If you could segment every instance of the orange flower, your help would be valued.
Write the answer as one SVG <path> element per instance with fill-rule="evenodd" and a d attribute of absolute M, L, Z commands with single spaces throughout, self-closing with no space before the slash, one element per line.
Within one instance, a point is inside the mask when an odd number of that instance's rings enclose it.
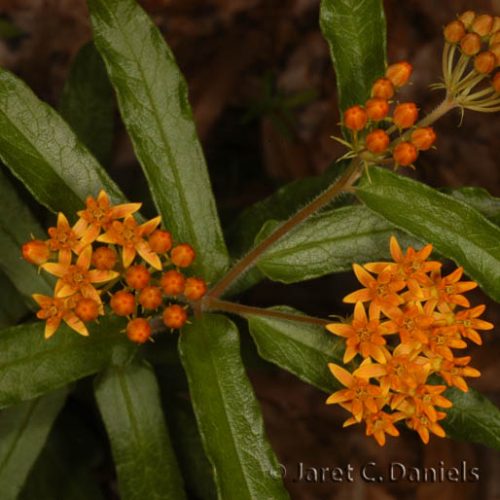
<path fill-rule="evenodd" d="M 420 437 L 426 445 L 429 441 L 430 435 L 429 431 L 440 437 L 445 437 L 446 435 L 444 429 L 436 422 L 443 419 L 446 417 L 446 413 L 437 411 L 436 414 L 436 420 L 434 421 L 430 419 L 426 414 L 420 413 L 416 413 L 406 420 L 406 422 L 409 428 L 417 431 Z"/>
<path fill-rule="evenodd" d="M 101 229 L 107 230 L 113 221 L 122 218 L 129 216 L 141 208 L 142 203 L 136 203 L 122 204 L 115 206 L 111 205 L 108 195 L 101 189 L 96 199 L 89 195 L 86 200 L 86 209 L 76 212 L 80 218 L 74 228 L 75 232 L 81 240 L 80 244 L 82 248 L 95 241 L 100 233 Z"/>
<path fill-rule="evenodd" d="M 451 305 L 459 305 L 463 307 L 470 307 L 469 301 L 462 294 L 477 287 L 477 283 L 473 281 L 468 281 L 460 282 L 463 272 L 463 268 L 459 267 L 447 276 L 443 277 L 439 272 L 432 272 L 431 277 L 434 283 L 427 291 L 429 295 L 429 301 L 434 304 L 442 311 L 449 311 Z"/>
<path fill-rule="evenodd" d="M 329 331 L 335 334 L 346 338 L 346 348 L 343 361 L 345 364 L 351 360 L 359 353 L 365 358 L 370 357 L 382 363 L 385 361 L 385 349 L 381 347 L 386 344 L 385 335 L 392 334 L 396 332 L 395 328 L 391 328 L 388 322 L 381 324 L 378 318 L 378 313 L 375 314 L 370 311 L 370 319 L 368 319 L 362 302 L 357 302 L 355 306 L 354 315 L 351 324 L 337 323 L 328 324 L 326 327 Z"/>
<path fill-rule="evenodd" d="M 462 349 L 467 347 L 467 345 L 464 341 L 460 339 L 458 334 L 456 335 L 445 327 L 440 327 L 434 328 L 429 332 L 429 341 L 427 345 L 422 348 L 425 355 L 431 358 L 435 356 L 440 356 L 450 361 L 452 361 L 454 357 L 451 349 Z"/>
<path fill-rule="evenodd" d="M 470 355 L 465 357 L 455 358 L 451 361 L 443 360 L 439 369 L 438 373 L 445 381 L 450 386 L 454 386 L 464 392 L 468 392 L 468 386 L 463 377 L 479 377 L 480 373 L 477 369 L 467 366 L 471 359 Z"/>
<path fill-rule="evenodd" d="M 149 244 L 144 238 L 152 233 L 157 228 L 162 218 L 159 216 L 140 225 L 135 220 L 132 216 L 127 216 L 123 222 L 117 221 L 113 221 L 107 232 L 96 238 L 100 242 L 119 245 L 123 247 L 122 258 L 124 267 L 128 268 L 133 261 L 137 253 L 148 263 L 153 267 L 158 270 L 162 269 L 161 261 L 157 254 L 153 252 Z"/>
<path fill-rule="evenodd" d="M 462 337 L 467 338 L 471 340 L 478 345 L 482 345 L 482 340 L 477 330 L 490 330 L 494 328 L 494 324 L 477 318 L 485 312 L 486 306 L 484 305 L 480 305 L 470 309 L 460 311 L 455 314 L 455 324 Z"/>
<path fill-rule="evenodd" d="M 379 409 L 376 400 L 383 396 L 380 387 L 370 384 L 367 378 L 357 377 L 357 370 L 352 374 L 343 368 L 330 362 L 328 366 L 332 373 L 346 388 L 335 392 L 326 400 L 326 404 L 333 404 L 338 403 L 343 404 L 347 404 L 354 416 L 355 421 L 360 423 L 364 414 L 368 412 L 376 413 Z"/>
<path fill-rule="evenodd" d="M 59 327 L 62 320 L 71 328 L 81 335 L 86 336 L 88 335 L 88 330 L 84 324 L 76 315 L 72 310 L 67 307 L 66 300 L 56 297 L 52 297 L 39 294 L 32 294 L 33 298 L 41 308 L 37 313 L 37 318 L 46 320 L 44 336 L 47 339 L 53 335 Z"/>
<path fill-rule="evenodd" d="M 406 253 L 403 252 L 396 238 L 391 235 L 390 242 L 390 252 L 394 262 L 378 262 L 365 264 L 364 267 L 370 271 L 378 274 L 389 268 L 391 272 L 400 276 L 410 282 L 414 280 L 422 285 L 428 285 L 432 283 L 427 273 L 440 270 L 442 263 L 435 261 L 426 261 L 431 253 L 433 248 L 431 244 L 425 245 L 421 250 L 417 251 L 412 247 L 408 247 Z"/>
<path fill-rule="evenodd" d="M 357 264 L 353 264 L 354 271 L 360 283 L 366 287 L 356 291 L 343 298 L 344 303 L 353 303 L 371 301 L 369 306 L 370 316 L 376 316 L 380 311 L 385 312 L 402 304 L 405 301 L 396 293 L 406 287 L 406 283 L 403 280 L 395 276 L 389 271 L 382 271 L 376 279 L 361 266 Z"/>
<path fill-rule="evenodd" d="M 47 243 L 51 251 L 59 251 L 59 262 L 62 264 L 70 264 L 73 250 L 76 253 L 80 246 L 80 243 L 74 229 L 72 229 L 65 215 L 60 212 L 57 218 L 57 226 L 48 228 L 48 233 L 50 238 Z"/>
<path fill-rule="evenodd" d="M 42 266 L 46 271 L 60 278 L 56 283 L 55 292 L 55 297 L 68 297 L 76 293 L 80 293 L 84 297 L 93 299 L 102 307 L 102 303 L 98 292 L 92 283 L 102 283 L 107 282 L 119 276 L 119 273 L 109 270 L 101 270 L 95 269 L 89 270 L 92 253 L 92 246 L 87 246 L 80 254 L 75 265 L 67 265 L 59 263 L 47 263 Z"/>
<path fill-rule="evenodd" d="M 386 441 L 385 433 L 392 436 L 399 436 L 399 432 L 394 425 L 395 422 L 404 418 L 405 418 L 404 414 L 397 412 L 389 414 L 381 410 L 375 413 L 367 414 L 365 419 L 366 427 L 366 435 L 368 436 L 372 435 L 380 446 L 384 446 Z"/>
<path fill-rule="evenodd" d="M 435 321 L 431 312 L 427 306 L 423 308 L 420 303 L 411 303 L 402 310 L 398 308 L 387 311 L 387 316 L 392 320 L 389 324 L 391 328 L 395 329 L 399 334 L 402 344 L 407 344 L 417 349 L 423 345 L 428 343 L 428 339 L 429 329 Z"/>

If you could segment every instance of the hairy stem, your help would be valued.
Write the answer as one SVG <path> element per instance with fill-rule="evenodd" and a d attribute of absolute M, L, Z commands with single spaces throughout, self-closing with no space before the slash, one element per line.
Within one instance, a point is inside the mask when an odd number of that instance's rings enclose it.
<path fill-rule="evenodd" d="M 261 308 L 257 307 L 249 306 L 227 301 L 212 297 L 206 297 L 204 305 L 204 311 L 222 311 L 236 314 L 243 317 L 252 316 L 257 316 L 275 318 L 284 320 L 311 324 L 320 326 L 324 326 L 329 323 L 329 321 L 314 317 Z"/>
<path fill-rule="evenodd" d="M 295 227 L 306 219 L 311 215 L 329 203 L 335 196 L 351 187 L 361 174 L 361 163 L 359 158 L 355 158 L 342 176 L 327 189 L 312 201 L 301 209 L 292 217 L 277 227 L 271 234 L 252 249 L 226 273 L 226 275 L 207 293 L 208 297 L 219 297 L 232 284 L 254 265 L 266 250 L 279 240 Z"/>

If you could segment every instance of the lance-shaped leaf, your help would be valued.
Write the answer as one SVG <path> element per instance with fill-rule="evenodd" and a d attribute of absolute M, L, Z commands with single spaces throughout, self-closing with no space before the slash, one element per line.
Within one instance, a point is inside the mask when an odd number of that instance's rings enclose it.
<path fill-rule="evenodd" d="M 362 104 L 369 96 L 371 86 L 375 79 L 383 75 L 385 70 L 386 54 L 386 27 L 382 0 L 321 0 L 320 24 L 323 34 L 328 43 L 335 70 L 341 111 L 354 104 Z"/>
<path fill-rule="evenodd" d="M 124 366 L 111 366 L 96 380 L 95 389 L 96 399 L 110 439 L 112 452 L 117 472 L 120 493 L 122 500 L 137 500 L 159 498 L 186 499 L 183 487 L 183 483 L 172 447 L 161 406 L 158 384 L 151 368 L 144 362 Z"/>
<path fill-rule="evenodd" d="M 388 241 L 391 235 L 395 233 L 403 245 L 411 244 L 419 246 L 417 241 L 409 239 L 402 233 L 395 230 L 394 226 L 365 207 L 361 206 L 349 206 L 325 212 L 310 218 L 289 233 L 264 253 L 258 264 L 258 268 L 270 279 L 287 283 L 297 282 L 318 277 L 335 272 L 350 270 L 353 263 L 362 263 L 390 258 Z M 258 239 L 262 239 L 273 226 L 273 221 L 269 221 L 263 228 Z"/>
<path fill-rule="evenodd" d="M 462 201 L 471 206 L 483 214 L 484 216 L 497 225 L 500 225 L 500 198 L 491 196 L 486 189 L 475 187 L 463 187 L 456 189 L 446 189 L 444 192 Z"/>
<path fill-rule="evenodd" d="M 6 70 L 0 69 L 0 158 L 23 183 L 39 202 L 54 211 L 63 211 L 70 214 L 82 208 L 82 203 L 88 195 L 95 195 L 103 188 L 110 196 L 114 202 L 123 202 L 124 198 L 121 192 L 85 146 L 81 143 L 68 125 L 51 107 L 39 100 L 31 90 L 20 80 Z"/>
<path fill-rule="evenodd" d="M 0 331 L 0 408 L 50 392 L 69 383 L 97 372 L 107 366 L 112 358 L 114 349 L 118 346 L 131 350 L 135 348 L 121 331 L 124 326 L 123 319 L 103 318 L 98 325 L 93 325 L 89 327 L 90 337 L 82 337 L 64 325 L 48 340 L 44 340 L 44 323 L 40 321 L 32 324 L 25 324 Z"/>
<path fill-rule="evenodd" d="M 320 388 L 325 391 L 329 391 L 335 387 L 336 381 L 331 375 L 327 367 L 328 363 L 342 363 L 342 357 L 344 348 L 343 342 L 326 330 L 324 325 L 318 324 L 308 324 L 279 318 L 249 315 L 247 318 L 251 334 L 261 357 L 292 373 L 304 381 Z M 298 311 L 289 307 L 281 306 L 270 309 L 295 314 L 303 314 Z"/>
<path fill-rule="evenodd" d="M 478 443 L 500 450 L 500 409 L 484 396 L 477 391 L 471 389 L 466 393 L 460 391 L 454 388 L 446 390 L 445 396 L 453 402 L 453 406 L 447 410 L 447 418 L 442 422 L 448 436 L 456 439 Z"/>
<path fill-rule="evenodd" d="M 212 281 L 227 267 L 228 258 L 201 146 L 198 140 L 187 95 L 187 87 L 171 52 L 158 29 L 134 0 L 88 0 L 96 45 L 106 64 L 110 78 L 116 92 L 122 117 L 132 140 L 136 154 L 143 168 L 158 210 L 177 240 L 189 242 L 199 254 L 194 266 L 208 281 Z"/>
<path fill-rule="evenodd" d="M 102 60 L 94 45 L 90 42 L 80 50 L 75 59 L 64 88 L 60 107 L 62 116 L 69 124 L 75 132 L 81 142 L 86 145 L 99 161 L 104 164 L 110 161 L 113 135 L 114 103 L 113 92 Z"/>
<path fill-rule="evenodd" d="M 423 242 L 430 242 L 440 254 L 455 261 L 459 265 L 463 266 L 467 274 L 480 284 L 484 291 L 496 300 L 500 302 L 500 228 L 491 222 L 470 206 L 421 183 L 378 168 L 372 168 L 370 172 L 370 181 L 366 176 L 356 190 L 358 197 L 371 209 L 396 226 L 413 235 Z"/>
<path fill-rule="evenodd" d="M 63 405 L 67 394 L 67 390 L 60 390 L 31 401 L 27 401 L 5 410 L 0 413 L 0 483 L 1 499 L 6 500 L 16 500 L 31 468 L 35 462 L 42 449 L 56 417 Z"/>
<path fill-rule="evenodd" d="M 0 264 L 0 268 L 19 292 L 32 303 L 31 294 L 35 293 L 52 294 L 52 288 L 46 274 L 38 273 L 36 267 L 23 260 L 21 256 L 21 246 L 33 236 L 44 239 L 43 232 L 39 224 L 23 201 L 19 197 L 13 185 L 0 170 L 0 210 L 3 215 L 0 219 Z"/>
<path fill-rule="evenodd" d="M 237 498 L 243 500 L 261 498 L 283 499 L 288 497 L 277 474 L 278 464 L 271 448 L 266 439 L 260 409 L 242 363 L 237 329 L 229 319 L 219 315 L 204 314 L 202 318 L 197 320 L 183 329 L 179 345 L 183 365 L 187 374 L 193 406 L 206 452 L 214 468 L 215 481 L 220 498 Z"/>

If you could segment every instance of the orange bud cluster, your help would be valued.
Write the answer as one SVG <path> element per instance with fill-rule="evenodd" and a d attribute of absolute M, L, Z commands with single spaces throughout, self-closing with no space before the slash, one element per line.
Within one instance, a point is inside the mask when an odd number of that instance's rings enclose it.
<path fill-rule="evenodd" d="M 404 254 L 396 239 L 392 236 L 389 247 L 394 262 L 376 262 L 353 266 L 356 276 L 364 287 L 346 296 L 343 302 L 355 304 L 353 318 L 345 322 L 328 324 L 326 328 L 332 333 L 345 339 L 344 364 L 361 357 L 362 362 L 352 373 L 337 364 L 329 364 L 330 371 L 345 388 L 333 393 L 327 400 L 327 404 L 338 403 L 352 414 L 343 426 L 365 421 L 367 435 L 372 435 L 380 445 L 385 445 L 386 435 L 399 436 L 395 423 L 404 420 L 409 428 L 416 430 L 425 444 L 432 433 L 444 438 L 445 432 L 439 422 L 447 416 L 441 409 L 451 408 L 452 403 L 442 394 L 449 385 L 466 392 L 468 388 L 465 377 L 479 377 L 479 371 L 469 366 L 470 356 L 455 357 L 454 350 L 467 348 L 467 339 L 477 344 L 483 343 L 478 331 L 493 329 L 492 324 L 479 318 L 485 310 L 485 305 L 471 307 L 464 293 L 478 286 L 474 281 L 460 281 L 464 269 L 459 268 L 446 276 L 441 275 L 441 262 L 427 260 L 433 250 L 430 244 L 417 251 L 410 246 Z M 434 374 L 440 376 L 444 383 L 437 385 L 430 384 L 429 377 Z"/>
<path fill-rule="evenodd" d="M 500 17 L 486 14 L 478 15 L 473 11 L 466 11 L 456 19 L 447 24 L 444 29 L 444 38 L 449 45 L 458 47 L 461 53 L 468 58 L 473 58 L 472 67 L 475 72 L 480 75 L 491 75 L 500 64 Z M 453 60 L 454 52 L 449 51 L 447 56 L 451 59 L 447 67 L 453 67 L 454 58 Z M 497 87 L 494 85 L 496 75 L 492 80 L 493 89 L 498 93 Z M 460 75 L 463 74 L 463 68 L 459 69 Z"/>
<path fill-rule="evenodd" d="M 32 240 L 22 245 L 22 254 L 25 260 L 58 278 L 52 297 L 34 293 L 33 297 L 40 307 L 37 317 L 46 321 L 45 338 L 51 337 L 63 321 L 71 328 L 82 335 L 88 335 L 87 323 L 95 321 L 105 313 L 104 300 L 106 290 L 110 296 L 109 305 L 112 313 L 130 319 L 125 332 L 131 341 L 142 343 L 149 339 L 152 331 L 149 317 L 139 317 L 139 311 L 158 312 L 163 308 L 162 316 L 167 327 L 179 329 L 187 322 L 188 306 L 172 303 L 173 298 L 187 303 L 200 300 L 208 290 L 204 280 L 195 276 L 186 277 L 179 269 L 188 269 L 195 259 L 195 250 L 187 243 L 174 244 L 171 233 L 164 229 L 159 229 L 160 216 L 139 225 L 133 214 L 141 207 L 139 203 L 112 205 L 107 194 L 102 190 L 96 198 L 89 196 L 86 201 L 86 208 L 78 212 L 79 220 L 71 227 L 64 213 L 59 213 L 56 226 L 49 228 L 47 240 Z"/>
<path fill-rule="evenodd" d="M 352 132 L 352 142 L 351 146 L 355 154 L 363 153 L 366 149 L 371 155 L 363 155 L 364 159 L 376 162 L 392 156 L 396 168 L 400 166 L 412 166 L 421 151 L 430 149 L 436 140 L 436 135 L 432 127 L 416 127 L 419 112 L 416 104 L 412 102 L 393 103 L 389 100 L 394 97 L 398 89 L 408 83 L 412 72 L 412 65 L 405 61 L 388 66 L 384 77 L 377 79 L 372 86 L 371 97 L 364 105 L 355 105 L 345 110 L 343 118 L 343 125 Z M 398 135 L 394 138 L 390 138 L 393 133 Z"/>

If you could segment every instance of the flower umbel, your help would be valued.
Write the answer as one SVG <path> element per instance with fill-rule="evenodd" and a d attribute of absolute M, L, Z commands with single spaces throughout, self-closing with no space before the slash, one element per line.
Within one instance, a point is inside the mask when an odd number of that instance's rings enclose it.
<path fill-rule="evenodd" d="M 390 238 L 390 251 L 394 262 L 373 262 L 361 266 L 354 263 L 353 268 L 359 281 L 365 287 L 346 296 L 344 302 L 355 304 L 353 318 L 343 323 L 331 323 L 325 327 L 332 333 L 346 339 L 344 362 L 356 361 L 358 356 L 364 360 L 352 374 L 340 366 L 329 364 L 330 372 L 347 388 L 336 392 L 327 399 L 327 404 L 338 403 L 353 415 L 344 425 L 365 422 L 367 435 L 373 436 L 380 445 L 385 445 L 386 434 L 395 436 L 399 434 L 393 423 L 404 419 L 408 427 L 417 431 L 423 442 L 427 443 L 431 434 L 443 437 L 445 432 L 439 423 L 447 414 L 439 409 L 451 408 L 452 403 L 442 394 L 449 385 L 466 392 L 468 388 L 465 377 L 479 377 L 479 371 L 469 366 L 470 356 L 455 357 L 454 350 L 467 348 L 467 339 L 477 344 L 483 343 L 479 331 L 491 330 L 494 325 L 479 318 L 485 311 L 485 305 L 471 307 L 468 299 L 463 294 L 477 286 L 474 281 L 461 281 L 464 270 L 460 267 L 447 276 L 441 276 L 441 262 L 429 260 L 433 246 L 429 244 L 419 250 L 409 247 L 404 253 L 395 237 Z M 431 375 L 441 376 L 446 385 L 433 385 L 428 382 Z M 368 303 L 369 317 L 366 313 L 364 303 Z"/>

